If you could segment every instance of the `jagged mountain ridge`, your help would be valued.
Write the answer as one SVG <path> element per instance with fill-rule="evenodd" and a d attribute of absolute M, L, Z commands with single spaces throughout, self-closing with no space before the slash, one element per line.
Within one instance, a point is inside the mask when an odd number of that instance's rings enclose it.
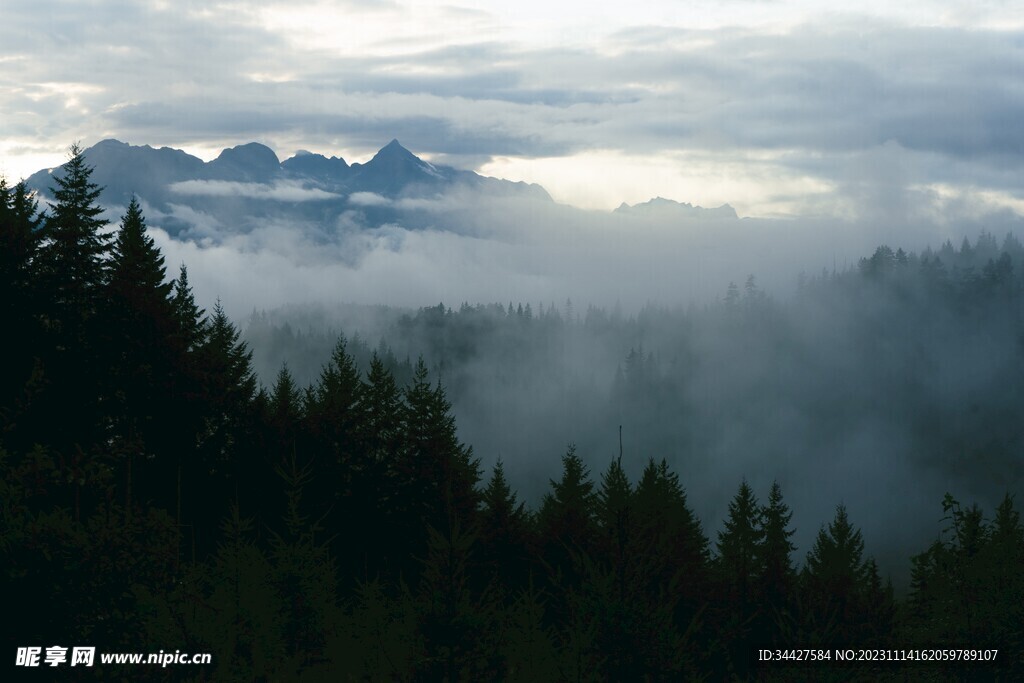
<path fill-rule="evenodd" d="M 195 226 L 182 216 L 206 215 L 208 225 L 221 225 L 224 229 L 243 230 L 255 220 L 272 218 L 312 222 L 330 228 L 347 211 L 358 211 L 360 221 L 372 226 L 408 217 L 403 223 L 417 226 L 423 219 L 409 216 L 387 200 L 437 196 L 456 187 L 487 196 L 509 196 L 550 203 L 551 198 L 540 185 L 489 178 L 473 172 L 427 163 L 393 140 L 367 162 L 349 164 L 343 159 L 303 151 L 282 162 L 270 147 L 254 142 L 226 149 L 209 163 L 178 149 L 132 145 L 109 138 L 83 151 L 88 162 L 94 169 L 93 180 L 104 189 L 99 200 L 106 207 L 125 207 L 135 194 L 158 224 L 173 234 L 187 232 Z M 52 197 L 53 174 L 60 174 L 60 167 L 38 171 L 27 179 L 27 184 L 46 198 Z"/>
<path fill-rule="evenodd" d="M 693 205 L 687 202 L 680 202 L 660 197 L 656 197 L 648 201 L 632 205 L 623 202 L 614 212 L 636 216 L 714 219 L 735 219 L 739 217 L 734 208 L 728 204 L 724 204 L 718 207 L 708 208 Z"/>
<path fill-rule="evenodd" d="M 93 179 L 103 190 L 99 202 L 115 211 L 126 206 L 134 195 L 140 199 L 152 224 L 159 226 L 175 236 L 215 236 L 219 232 L 246 231 L 267 220 L 311 225 L 325 236 L 352 224 L 374 227 L 394 222 L 413 229 L 434 226 L 438 220 L 404 199 L 435 198 L 454 190 L 482 199 L 511 199 L 555 204 L 541 185 L 493 178 L 420 159 L 394 139 L 379 150 L 369 162 L 348 164 L 344 159 L 303 151 L 283 161 L 268 147 L 255 141 L 226 149 L 208 163 L 179 149 L 134 145 L 108 138 L 83 151 L 88 164 L 94 168 Z M 623 205 L 616 213 L 642 218 L 658 202 L 684 209 L 673 214 L 680 218 L 712 217 L 735 218 L 735 212 L 727 204 L 714 210 L 658 199 L 631 207 Z M 28 178 L 26 183 L 44 198 L 52 197 L 53 176 L 61 172 L 59 167 L 41 170 Z"/>

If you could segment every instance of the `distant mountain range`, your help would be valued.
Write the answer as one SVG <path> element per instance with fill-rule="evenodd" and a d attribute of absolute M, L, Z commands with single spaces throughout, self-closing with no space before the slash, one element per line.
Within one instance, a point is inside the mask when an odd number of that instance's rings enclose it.
<path fill-rule="evenodd" d="M 663 198 L 657 197 L 646 202 L 634 205 L 623 203 L 614 211 L 617 213 L 636 216 L 646 216 L 662 218 L 669 218 L 734 219 L 738 217 L 735 209 L 727 203 L 715 208 L 706 208 Z"/>
<path fill-rule="evenodd" d="M 133 195 L 139 197 L 150 220 L 174 235 L 187 236 L 194 232 L 243 231 L 268 220 L 311 222 L 330 232 L 342 223 L 375 226 L 395 221 L 412 228 L 427 226 L 433 218 L 424 215 L 414 200 L 433 199 L 455 190 L 483 199 L 510 198 L 553 204 L 550 195 L 539 185 L 492 178 L 419 159 L 395 139 L 379 150 L 369 162 L 348 164 L 344 159 L 303 151 L 282 162 L 268 146 L 253 142 L 225 150 L 209 163 L 178 149 L 131 145 L 109 138 L 85 150 L 86 161 L 95 169 L 92 178 L 103 190 L 99 201 L 106 208 L 126 207 Z M 729 206 L 707 209 L 658 198 L 644 204 L 620 206 L 615 212 L 639 217 L 736 218 L 735 211 Z M 52 198 L 53 176 L 62 172 L 59 168 L 41 170 L 27 179 L 27 184 L 47 198 Z"/>

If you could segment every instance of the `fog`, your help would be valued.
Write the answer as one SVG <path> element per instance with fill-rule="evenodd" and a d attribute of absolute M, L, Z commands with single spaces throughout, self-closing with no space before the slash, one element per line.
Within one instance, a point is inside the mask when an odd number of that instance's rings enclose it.
<path fill-rule="evenodd" d="M 842 501 L 884 570 L 903 588 L 909 579 L 909 558 L 940 533 L 944 492 L 991 510 L 1004 494 L 1021 488 L 1021 278 L 1024 254 L 1007 233 L 1022 234 L 1020 217 L 973 201 L 904 193 L 897 220 L 882 220 L 874 209 L 849 219 L 707 218 L 683 206 L 647 206 L 628 212 L 584 211 L 546 201 L 488 197 L 458 188 L 432 198 L 392 199 L 364 192 L 352 206 L 391 211 L 383 225 L 356 207 L 341 214 L 331 225 L 256 218 L 237 231 L 209 229 L 209 217 L 194 217 L 191 229 L 173 238 L 160 228 L 160 212 L 151 213 L 151 228 L 169 264 L 186 263 L 198 298 L 209 309 L 218 298 L 244 331 L 262 380 L 268 387 L 284 362 L 302 385 L 313 381 L 340 333 L 365 364 L 372 349 L 391 349 L 396 372 L 422 354 L 452 400 L 460 433 L 488 470 L 500 456 L 518 493 L 535 506 L 560 468 L 560 458 L 569 443 L 577 444 L 596 481 L 618 451 L 621 424 L 624 465 L 635 480 L 648 457 L 666 458 L 679 473 L 694 507 L 713 539 L 737 486 L 745 478 L 763 500 L 776 479 L 794 512 L 798 560 Z M 882 244 L 911 253 L 896 265 L 861 265 Z M 998 286 L 987 268 L 1006 251 L 1013 275 Z M 941 287 L 924 274 L 937 255 L 943 264 Z"/>
<path fill-rule="evenodd" d="M 1017 214 L 981 203 L 908 190 L 900 194 L 902 208 L 881 219 L 882 207 L 869 206 L 852 218 L 756 219 L 703 218 L 682 206 L 641 205 L 631 212 L 586 211 L 537 198 L 489 196 L 457 186 L 439 196 L 392 199 L 364 192 L 348 200 L 349 209 L 324 219 L 258 215 L 259 206 L 236 212 L 236 218 L 192 204 L 171 204 L 169 210 L 145 206 L 156 240 L 171 264 L 187 263 L 194 274 L 197 294 L 209 307 L 218 296 L 236 320 L 254 310 L 298 303 L 354 303 L 417 307 L 444 302 L 449 305 L 517 301 L 550 304 L 570 299 L 582 306 L 620 306 L 634 312 L 647 303 L 669 306 L 703 304 L 722 297 L 730 281 L 740 283 L 751 273 L 775 296 L 788 297 L 793 291 L 799 274 L 848 266 L 883 242 L 916 251 L 986 230 L 1002 235 L 1021 223 Z M 235 182 L 230 189 L 236 198 L 249 193 Z M 174 232 L 159 230 L 166 221 L 175 224 Z"/>

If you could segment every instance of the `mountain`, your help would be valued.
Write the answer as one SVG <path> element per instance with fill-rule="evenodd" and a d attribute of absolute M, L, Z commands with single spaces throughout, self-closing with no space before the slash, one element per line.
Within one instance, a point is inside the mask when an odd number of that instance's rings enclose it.
<path fill-rule="evenodd" d="M 135 146 L 109 138 L 85 150 L 86 162 L 94 168 L 93 179 L 103 189 L 99 203 L 116 214 L 128 205 L 133 195 L 138 197 L 150 222 L 174 236 L 213 238 L 233 232 L 246 232 L 269 224 L 290 225 L 326 239 L 340 232 L 397 224 L 409 229 L 452 229 L 477 220 L 481 201 L 535 201 L 553 205 L 551 198 L 542 186 L 487 177 L 423 160 L 393 139 L 365 163 L 348 164 L 344 159 L 303 151 L 282 162 L 271 148 L 254 141 L 223 150 L 217 158 L 207 163 L 182 151 L 165 147 Z M 657 197 L 643 204 L 620 206 L 614 214 L 638 217 L 701 218 L 737 218 L 729 204 L 711 210 Z M 41 170 L 28 178 L 26 183 L 45 199 L 52 198 L 53 176 L 62 172 L 58 168 Z M 458 199 L 439 213 L 433 199 L 452 193 Z M 570 206 L 559 209 L 576 214 Z"/>
<path fill-rule="evenodd" d="M 688 203 L 682 203 L 660 197 L 656 197 L 646 202 L 634 205 L 622 203 L 614 212 L 637 217 L 699 219 L 734 219 L 738 217 L 735 209 L 728 204 L 713 208 L 706 208 Z"/>
<path fill-rule="evenodd" d="M 282 169 L 294 176 L 323 180 L 338 183 L 344 182 L 350 175 L 351 167 L 343 158 L 333 157 L 328 158 L 321 154 L 314 153 L 301 149 L 297 154 L 281 163 Z"/>
<path fill-rule="evenodd" d="M 401 194 L 406 188 L 419 186 L 421 190 L 440 188 L 450 183 L 455 175 L 453 168 L 439 168 L 415 156 L 400 144 L 397 139 L 393 139 L 368 162 L 362 165 L 357 164 L 353 165 L 352 182 L 362 190 L 385 196 L 395 196 Z"/>
<path fill-rule="evenodd" d="M 203 161 L 180 150 L 164 147 L 157 149 L 148 146 L 131 146 L 117 140 L 109 139 L 98 143 L 85 151 L 88 162 L 94 169 L 92 180 L 103 188 L 102 201 L 104 206 L 127 206 L 133 193 L 146 198 L 163 196 L 171 184 L 204 176 L 206 165 Z M 52 174 L 60 174 L 60 167 L 38 171 L 26 180 L 27 185 L 46 197 L 52 197 Z"/>
<path fill-rule="evenodd" d="M 270 182 L 282 173 L 281 164 L 276 154 L 269 148 L 261 144 L 254 142 L 224 150 L 217 158 L 205 166 L 207 177 L 231 181 L 254 182 Z"/>
<path fill-rule="evenodd" d="M 194 230 L 198 216 L 204 225 L 243 231 L 267 219 L 315 223 L 321 232 L 333 231 L 346 213 L 357 212 L 359 222 L 372 227 L 395 221 L 412 228 L 429 226 L 434 219 L 394 201 L 406 198 L 431 198 L 455 189 L 467 190 L 478 197 L 515 197 L 550 202 L 550 196 L 538 185 L 483 177 L 473 172 L 432 164 L 416 156 L 394 139 L 366 163 L 349 165 L 344 159 L 303 151 L 282 162 L 268 146 L 253 142 L 223 150 L 217 158 L 207 163 L 180 150 L 131 145 L 109 138 L 83 151 L 88 163 L 94 168 L 93 179 L 102 189 L 100 204 L 115 211 L 126 206 L 134 194 L 139 198 L 152 222 L 174 235 Z M 44 198 L 52 198 L 53 175 L 61 173 L 60 168 L 41 170 L 28 178 L 26 183 Z"/>
<path fill-rule="evenodd" d="M 472 172 L 432 164 L 414 155 L 396 140 L 392 140 L 365 164 L 347 164 L 344 159 L 302 151 L 282 163 L 270 147 L 254 142 L 226 149 L 215 159 L 207 163 L 180 150 L 130 145 L 110 138 L 84 151 L 88 163 L 95 168 L 93 178 L 104 190 L 101 200 L 110 204 L 127 205 L 133 192 L 152 205 L 164 205 L 184 190 L 175 184 L 190 181 L 271 184 L 284 181 L 311 189 L 317 188 L 339 194 L 370 192 L 388 198 L 435 195 L 458 184 L 489 190 L 501 189 L 510 194 L 525 194 L 537 198 L 551 200 L 541 186 L 482 177 Z M 49 198 L 52 183 L 51 174 L 60 172 L 59 167 L 39 171 L 27 179 L 27 184 Z M 276 196 L 270 192 L 265 198 Z"/>

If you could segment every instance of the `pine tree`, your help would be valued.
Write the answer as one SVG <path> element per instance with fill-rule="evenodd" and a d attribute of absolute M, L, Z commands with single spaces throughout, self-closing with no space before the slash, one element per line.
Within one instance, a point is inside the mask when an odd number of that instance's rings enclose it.
<path fill-rule="evenodd" d="M 620 598 L 624 600 L 627 581 L 632 579 L 628 565 L 633 562 L 636 550 L 635 517 L 633 509 L 633 490 L 623 468 L 620 457 L 611 462 L 601 481 L 601 487 L 597 495 L 596 504 L 597 519 L 602 533 L 601 555 L 609 561 L 613 569 Z"/>
<path fill-rule="evenodd" d="M 318 380 L 308 395 L 306 411 L 317 450 L 316 454 L 309 454 L 321 460 L 321 474 L 332 479 L 329 485 L 343 496 L 351 495 L 353 471 L 359 467 L 354 458 L 359 451 L 358 436 L 358 426 L 361 420 L 360 409 L 363 388 L 354 359 L 347 350 L 348 342 L 344 336 L 340 336 L 327 363 L 323 367 Z"/>
<path fill-rule="evenodd" d="M 529 573 L 530 519 L 523 502 L 519 502 L 505 479 L 503 464 L 500 458 L 495 465 L 489 483 L 483 492 L 480 518 L 481 552 L 481 563 L 488 577 L 494 579 L 508 596 L 526 587 Z"/>
<path fill-rule="evenodd" d="M 40 256 L 41 271 L 51 304 L 49 320 L 62 344 L 75 348 L 84 344 L 86 333 L 85 324 L 96 314 L 106 276 L 104 264 L 109 251 L 109 236 L 103 233 L 106 222 L 97 217 L 103 212 L 96 202 L 102 190 L 91 181 L 92 167 L 87 165 L 82 149 L 76 144 L 71 147 L 69 160 L 63 165 L 61 173 L 53 175 L 57 186 L 52 189 L 55 201 L 45 221 Z"/>
<path fill-rule="evenodd" d="M 450 404 L 440 383 L 430 386 L 426 365 L 421 358 L 417 365 L 412 383 L 405 392 L 406 413 L 404 423 L 405 441 L 403 457 L 429 486 L 424 521 L 439 530 L 450 531 L 457 519 L 462 528 L 472 528 L 476 525 L 479 503 L 479 493 L 476 488 L 480 479 L 479 460 L 473 457 L 472 449 L 459 442 Z"/>
<path fill-rule="evenodd" d="M 279 371 L 268 402 L 269 419 L 273 434 L 272 452 L 268 454 L 271 462 L 279 464 L 285 462 L 295 454 L 297 440 L 303 414 L 302 396 L 285 362 Z"/>
<path fill-rule="evenodd" d="M 169 343 L 173 351 L 174 365 L 167 400 L 173 407 L 170 411 L 172 430 L 165 436 L 167 452 L 173 453 L 172 459 L 165 461 L 161 478 L 173 486 L 173 497 L 167 504 L 167 509 L 173 511 L 179 527 L 183 529 L 182 506 L 194 499 L 195 491 L 191 488 L 208 474 L 209 468 L 199 462 L 196 442 L 205 432 L 205 427 L 209 414 L 205 386 L 210 368 L 205 350 L 208 339 L 209 325 L 205 311 L 197 306 L 188 278 L 186 265 L 181 264 L 178 278 L 173 281 L 170 302 L 172 325 Z"/>
<path fill-rule="evenodd" d="M 722 605 L 721 627 L 726 645 L 727 665 L 734 675 L 743 676 L 749 663 L 746 653 L 752 644 L 751 638 L 759 616 L 760 600 L 757 591 L 757 578 L 760 574 L 762 563 L 763 531 L 759 524 L 760 506 L 751 488 L 744 479 L 728 508 L 728 515 L 722 531 L 718 534 L 716 567 L 724 601 Z"/>
<path fill-rule="evenodd" d="M 252 463 L 245 461 L 254 451 L 254 399 L 256 395 L 256 379 L 252 367 L 252 354 L 218 301 L 215 306 L 207 337 L 196 353 L 201 376 L 202 427 L 197 437 L 198 457 L 196 472 L 186 473 L 185 479 L 196 482 L 190 496 L 185 497 L 195 506 L 195 516 L 186 517 L 199 522 L 219 518 L 222 513 L 220 492 L 227 490 L 249 493 L 248 498 L 235 502 L 245 509 L 255 508 L 260 502 L 260 492 L 235 486 L 239 481 L 253 472 Z"/>
<path fill-rule="evenodd" d="M 833 621 L 836 625 L 835 633 L 840 640 L 848 642 L 857 634 L 858 611 L 861 606 L 861 599 L 868 576 L 868 567 L 863 557 L 864 542 L 861 533 L 850 524 L 845 506 L 841 504 L 837 506 L 835 518 L 827 527 L 822 527 L 812 548 L 808 553 L 801 578 L 806 606 L 811 623 L 826 624 Z"/>
<path fill-rule="evenodd" d="M 1012 495 L 1007 494 L 998 507 L 990 529 L 987 545 L 982 557 L 985 579 L 982 590 L 984 598 L 981 618 L 989 627 L 992 637 L 1009 651 L 1022 653 L 1024 644 L 1024 574 L 1021 570 L 1024 565 L 1024 527 L 1021 523 L 1019 513 L 1014 508 Z M 1024 672 L 1024 657 L 1018 655 L 1011 670 L 1015 675 Z"/>
<path fill-rule="evenodd" d="M 170 300 L 173 284 L 167 281 L 164 260 L 152 238 L 147 233 L 145 220 L 137 199 L 133 197 L 122 220 L 113 245 L 108 290 L 118 303 L 135 312 L 154 318 L 167 316 L 170 306 Z"/>
<path fill-rule="evenodd" d="M 762 565 L 761 550 L 763 545 L 764 533 L 759 523 L 760 508 L 752 490 L 744 480 L 728 509 L 729 514 L 723 529 L 718 536 L 718 556 L 717 565 L 729 602 L 742 622 L 748 620 L 752 614 L 757 597 L 755 582 Z"/>
<path fill-rule="evenodd" d="M 390 531 L 401 527 L 403 506 L 396 468 L 403 438 L 402 423 L 403 406 L 401 394 L 391 373 L 376 352 L 371 357 L 369 372 L 358 390 L 357 418 L 353 424 L 353 439 L 358 448 L 352 506 L 354 514 L 367 515 L 380 521 L 376 529 L 369 526 L 351 529 L 349 555 L 358 560 L 356 570 L 358 576 L 371 577 L 386 567 L 385 559 L 394 554 L 395 548 Z"/>
<path fill-rule="evenodd" d="M 163 257 L 146 231 L 146 224 L 137 200 L 133 198 L 122 220 L 112 249 L 101 313 L 104 363 L 103 388 L 112 426 L 113 449 L 121 453 L 124 461 L 126 510 L 130 510 L 131 487 L 140 485 L 146 499 L 166 485 L 162 456 L 173 441 L 172 435 L 180 426 L 174 413 L 174 377 L 178 364 L 173 339 L 175 325 L 170 297 L 172 286 L 166 279 Z M 161 460 L 159 470 L 147 466 L 153 454 Z M 133 471 L 133 463 L 141 464 L 146 471 Z"/>
<path fill-rule="evenodd" d="M 783 501 L 781 487 L 775 481 L 770 491 L 768 504 L 762 508 L 759 522 L 762 535 L 762 547 L 760 551 L 760 567 L 758 593 L 761 597 L 765 610 L 765 642 L 772 642 L 779 635 L 779 620 L 787 620 L 788 610 L 794 595 L 796 576 L 791 557 L 795 547 L 790 540 L 795 531 L 788 526 L 793 515 Z"/>
<path fill-rule="evenodd" d="M 669 469 L 667 461 L 663 459 L 658 463 L 650 459 L 643 472 L 635 494 L 636 515 L 646 554 L 657 564 L 649 573 L 654 591 L 660 586 L 669 586 L 676 590 L 687 621 L 682 624 L 684 631 L 702 603 L 707 600 L 710 556 L 707 537 L 703 533 L 700 523 L 688 505 L 685 493 L 676 474 Z"/>
<path fill-rule="evenodd" d="M 357 438 L 370 460 L 380 463 L 387 463 L 388 459 L 395 454 L 398 449 L 401 429 L 401 411 L 402 399 L 393 375 L 387 368 L 378 353 L 374 352 L 371 358 L 369 370 L 361 391 L 360 407 L 362 414 L 360 422 L 362 429 Z"/>
<path fill-rule="evenodd" d="M 22 182 L 9 189 L 4 178 L 0 177 L 0 293 L 0 319 L 4 320 L 6 328 L 17 332 L 6 337 L 6 361 L 0 371 L 0 431 L 11 444 L 11 430 L 19 426 L 20 416 L 29 408 L 28 403 L 31 399 L 29 383 L 33 372 L 40 367 L 36 359 L 42 342 L 38 316 L 42 305 L 34 277 L 40 239 L 40 228 L 44 218 L 38 214 L 37 201 Z M 29 444 L 15 441 L 14 445 L 25 446 Z"/>
<path fill-rule="evenodd" d="M 205 310 L 199 308 L 196 304 L 193 292 L 189 282 L 186 265 L 181 264 L 179 276 L 173 283 L 172 310 L 176 325 L 176 331 L 179 349 L 182 354 L 194 351 L 198 347 L 205 343 L 208 330 L 208 324 L 205 314 Z"/>
<path fill-rule="evenodd" d="M 324 530 L 317 521 L 308 515 L 302 498 L 314 475 L 312 467 L 300 467 L 294 454 L 284 457 L 276 469 L 284 489 L 285 503 L 283 519 L 283 533 L 270 533 L 270 556 L 274 569 L 274 586 L 279 594 L 286 597 L 281 623 L 286 649 L 295 667 L 304 668 L 319 664 L 324 660 L 328 632 L 333 623 L 337 606 L 337 572 L 327 544 L 319 536 Z M 274 394 L 284 402 L 298 397 L 287 384 L 291 377 L 287 376 L 278 380 Z"/>
<path fill-rule="evenodd" d="M 41 319 L 47 337 L 40 350 L 42 370 L 46 378 L 45 390 L 36 397 L 38 417 L 60 415 L 61 429 L 32 428 L 40 440 L 52 447 L 65 467 L 58 475 L 63 482 L 75 480 L 65 466 L 75 457 L 91 461 L 106 453 L 110 417 L 102 398 L 103 364 L 97 315 L 101 306 L 106 276 L 106 259 L 109 253 L 109 236 L 103 232 L 106 223 L 98 218 L 102 210 L 96 203 L 101 189 L 91 181 L 92 168 L 87 165 L 82 150 L 73 144 L 68 162 L 55 175 L 54 201 L 44 221 L 36 269 L 43 304 Z"/>
<path fill-rule="evenodd" d="M 544 496 L 539 514 L 540 531 L 545 541 L 592 553 L 595 544 L 597 531 L 596 525 L 597 499 L 593 484 L 589 479 L 589 471 L 576 451 L 575 445 L 571 444 L 562 459 L 563 470 L 560 481 L 550 480 L 552 491 Z"/>
<path fill-rule="evenodd" d="M 563 471 L 559 481 L 550 480 L 551 491 L 544 495 L 538 517 L 538 525 L 541 559 L 548 571 L 549 584 L 555 589 L 558 598 L 552 608 L 557 618 L 567 618 L 568 593 L 578 588 L 583 578 L 584 567 L 596 553 L 598 538 L 597 515 L 597 499 L 588 469 L 576 451 L 575 445 L 571 444 L 562 459 Z"/>
<path fill-rule="evenodd" d="M 497 653 L 498 606 L 490 589 L 474 590 L 470 571 L 476 536 L 462 531 L 457 519 L 448 533 L 441 533 L 431 526 L 419 586 L 420 622 L 426 653 L 417 671 L 421 680 L 460 681 L 497 680 L 503 667 Z"/>
<path fill-rule="evenodd" d="M 0 290 L 6 293 L 2 300 L 5 312 L 13 312 L 15 306 L 24 306 L 24 300 L 30 296 L 33 277 L 33 268 L 40 242 L 40 230 L 45 217 L 38 213 L 38 202 L 22 181 L 13 188 L 7 186 L 6 179 L 0 176 Z M 4 320 L 11 320 L 10 315 L 5 315 Z"/>

